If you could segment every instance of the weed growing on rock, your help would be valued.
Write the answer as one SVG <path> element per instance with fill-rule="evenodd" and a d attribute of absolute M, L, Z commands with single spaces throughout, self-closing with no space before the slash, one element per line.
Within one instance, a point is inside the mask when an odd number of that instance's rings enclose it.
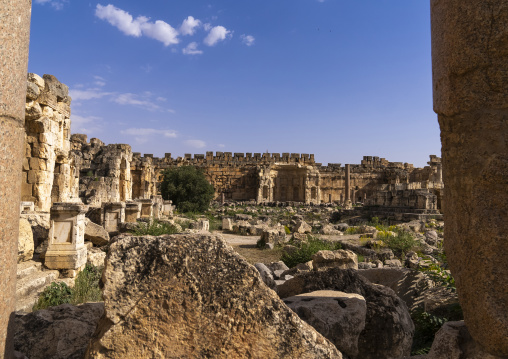
<path fill-rule="evenodd" d="M 178 233 L 178 228 L 170 223 L 154 220 L 153 222 L 149 223 L 138 223 L 138 227 L 132 232 L 134 236 L 139 236 L 148 235 L 157 236 L 167 234 L 173 234 Z"/>
<path fill-rule="evenodd" d="M 398 229 L 396 229 L 396 235 L 391 234 L 387 234 L 383 236 L 379 237 L 386 245 L 389 248 L 394 252 L 394 254 L 400 257 L 403 257 L 405 253 L 417 246 L 417 242 L 414 238 L 412 234 L 409 232 Z"/>
<path fill-rule="evenodd" d="M 90 264 L 86 264 L 84 270 L 79 273 L 75 280 L 75 284 L 73 288 L 70 288 L 65 282 L 54 282 L 43 291 L 39 297 L 38 301 L 32 308 L 34 311 L 50 307 L 68 303 L 76 305 L 81 303 L 102 301 L 102 294 L 99 287 L 99 283 L 102 273 L 103 267 L 96 267 Z"/>
<path fill-rule="evenodd" d="M 33 308 L 34 311 L 42 309 L 45 309 L 49 307 L 56 306 L 67 303 L 70 303 L 72 298 L 72 290 L 66 283 L 62 282 L 52 282 L 40 295 L 38 301 Z"/>

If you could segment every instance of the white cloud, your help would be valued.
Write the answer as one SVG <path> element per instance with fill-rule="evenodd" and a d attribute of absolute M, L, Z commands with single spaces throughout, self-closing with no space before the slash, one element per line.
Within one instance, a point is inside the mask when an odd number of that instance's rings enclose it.
<path fill-rule="evenodd" d="M 102 87 L 106 85 L 105 79 L 100 76 L 94 76 L 95 81 L 95 85 Z"/>
<path fill-rule="evenodd" d="M 100 133 L 102 130 L 101 122 L 102 118 L 94 116 L 82 116 L 75 114 L 71 114 L 71 133 L 83 133 L 88 135 L 96 133 Z"/>
<path fill-rule="evenodd" d="M 183 54 L 190 55 L 198 55 L 203 53 L 203 51 L 197 49 L 198 44 L 196 42 L 192 42 L 188 44 L 187 47 L 182 50 Z"/>
<path fill-rule="evenodd" d="M 45 4 L 49 4 L 54 8 L 57 10 L 61 10 L 63 7 L 65 5 L 63 4 L 68 2 L 68 0 L 35 0 L 35 3 L 38 4 L 44 5 Z"/>
<path fill-rule="evenodd" d="M 126 135 L 141 136 L 162 135 L 167 138 L 174 138 L 178 137 L 176 131 L 170 130 L 164 130 L 152 128 L 128 128 L 124 130 L 119 131 L 121 132 L 119 133 Z"/>
<path fill-rule="evenodd" d="M 141 97 L 138 95 L 131 93 L 123 93 L 115 96 L 112 100 L 114 102 L 121 105 L 132 105 L 141 107 L 151 111 L 157 111 L 163 109 L 159 106 L 145 97 Z"/>
<path fill-rule="evenodd" d="M 70 93 L 69 94 L 73 101 L 75 101 L 97 99 L 114 94 L 110 92 L 104 92 L 99 89 L 93 88 L 88 88 L 90 89 L 82 90 L 70 89 Z"/>
<path fill-rule="evenodd" d="M 231 31 L 227 30 L 225 27 L 221 26 L 216 26 L 210 29 L 208 36 L 204 39 L 204 43 L 208 46 L 212 46 L 216 45 L 219 41 L 222 41 L 226 39 L 226 37 L 231 36 Z"/>
<path fill-rule="evenodd" d="M 191 147 L 199 148 L 203 148 L 207 145 L 206 144 L 204 141 L 200 140 L 188 140 L 184 142 Z"/>
<path fill-rule="evenodd" d="M 139 37 L 143 35 L 152 38 L 161 42 L 166 46 L 178 43 L 178 31 L 165 22 L 157 19 L 155 22 L 149 22 L 150 19 L 144 16 L 139 16 L 135 19 L 129 13 L 110 4 L 106 6 L 103 6 L 97 3 L 95 14 L 99 19 L 105 20 L 117 28 L 125 34 L 129 36 Z"/>
<path fill-rule="evenodd" d="M 180 27 L 180 31 L 182 35 L 192 35 L 194 34 L 196 29 L 201 25 L 201 21 L 197 19 L 196 19 L 192 16 L 188 16 L 188 18 L 184 20 L 181 26 Z"/>
<path fill-rule="evenodd" d="M 210 23 L 205 23 L 203 26 L 204 30 L 208 32 L 212 27 Z"/>
<path fill-rule="evenodd" d="M 252 46 L 254 44 L 255 40 L 255 39 L 252 35 L 248 35 L 242 34 L 241 37 L 243 43 L 248 46 Z"/>

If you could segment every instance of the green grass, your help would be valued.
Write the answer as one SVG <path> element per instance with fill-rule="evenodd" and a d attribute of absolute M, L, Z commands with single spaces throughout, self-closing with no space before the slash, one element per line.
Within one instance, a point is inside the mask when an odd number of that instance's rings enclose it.
<path fill-rule="evenodd" d="M 34 311 L 67 303 L 75 305 L 88 302 L 95 302 L 103 300 L 101 291 L 99 287 L 99 283 L 102 273 L 103 267 L 99 268 L 89 264 L 87 264 L 84 269 L 84 270 L 79 273 L 75 280 L 75 284 L 73 288 L 71 288 L 63 282 L 54 282 L 43 291 L 39 297 L 38 301 L 33 307 Z"/>
<path fill-rule="evenodd" d="M 337 242 L 332 242 L 324 241 L 318 238 L 308 236 L 310 237 L 307 242 L 289 242 L 289 244 L 296 246 L 297 250 L 292 253 L 284 253 L 281 258 L 281 259 L 290 269 L 300 263 L 304 263 L 310 261 L 312 256 L 316 253 L 321 250 L 336 250 L 341 249 L 341 244 Z"/>

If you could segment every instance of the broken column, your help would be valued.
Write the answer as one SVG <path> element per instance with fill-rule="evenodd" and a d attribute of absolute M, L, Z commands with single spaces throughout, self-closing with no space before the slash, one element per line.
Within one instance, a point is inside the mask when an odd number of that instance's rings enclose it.
<path fill-rule="evenodd" d="M 128 223 L 135 223 L 137 222 L 137 218 L 140 218 L 141 207 L 141 203 L 137 202 L 127 202 L 125 206 L 125 222 Z"/>
<path fill-rule="evenodd" d="M 434 109 L 437 114 L 441 130 L 444 195 L 445 200 L 444 215 L 446 226 L 444 244 L 452 273 L 456 281 L 457 291 L 467 327 L 472 337 L 493 355 L 508 356 L 508 290 L 506 284 L 508 277 L 508 267 L 505 262 L 508 255 L 508 227 L 507 214 L 508 192 L 506 179 L 508 175 L 508 149 L 506 139 L 508 131 L 508 63 L 507 59 L 508 43 L 508 5 L 506 1 L 490 0 L 473 0 L 469 1 L 451 0 L 443 1 L 431 0 Z"/>
<path fill-rule="evenodd" d="M 0 164 L 1 171 L 0 182 L 0 288 L 0 355 L 9 358 L 13 356 L 13 332 L 14 328 L 11 319 L 15 310 L 16 270 L 19 224 L 19 208 L 21 188 L 21 171 L 24 154 L 24 115 L 29 38 L 31 5 L 30 1 L 13 0 L 0 2 L 0 13 L 2 17 L 0 24 L 0 61 L 1 65 L 0 80 Z"/>
<path fill-rule="evenodd" d="M 345 168 L 345 208 L 348 209 L 352 208 L 351 196 L 351 192 L 350 173 L 350 165 L 346 163 Z"/>
<path fill-rule="evenodd" d="M 87 211 L 87 206 L 77 203 L 55 203 L 51 208 L 51 224 L 49 233 L 48 248 L 45 257 L 45 266 L 51 269 L 58 269 L 64 276 L 73 277 L 85 266 L 87 259 L 87 249 L 84 244 L 85 222 L 85 214 Z"/>
<path fill-rule="evenodd" d="M 104 227 L 107 232 L 118 232 L 120 223 L 125 222 L 125 210 L 126 206 L 125 202 L 108 202 L 103 204 L 103 221 Z"/>

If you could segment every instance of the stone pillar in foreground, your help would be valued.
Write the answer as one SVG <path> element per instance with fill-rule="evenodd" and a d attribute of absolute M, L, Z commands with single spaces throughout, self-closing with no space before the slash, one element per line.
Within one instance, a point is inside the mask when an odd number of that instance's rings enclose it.
<path fill-rule="evenodd" d="M 45 266 L 51 269 L 59 270 L 65 277 L 75 277 L 85 265 L 87 260 L 87 249 L 84 243 L 85 221 L 85 214 L 87 211 L 87 206 L 79 203 L 55 203 L 51 209 L 51 221 L 49 233 L 48 249 L 45 256 Z"/>
<path fill-rule="evenodd" d="M 438 116 L 441 132 L 445 208 L 445 248 L 452 273 L 455 278 L 460 302 L 464 312 L 465 322 L 472 337 L 490 353 L 499 356 L 508 356 L 508 181 L 508 0 L 431 0 L 434 109 Z"/>
<path fill-rule="evenodd" d="M 19 208 L 21 196 L 21 177 L 22 161 L 24 154 L 24 130 L 25 100 L 27 84 L 26 80 L 28 56 L 31 4 L 30 0 L 6 0 L 0 2 L 0 12 L 1 16 L 0 27 L 0 166 L 1 170 L 0 181 L 0 329 L 0 357 L 10 358 L 13 354 L 13 326 L 9 322 L 15 307 L 16 275 L 17 252 L 19 224 Z"/>

